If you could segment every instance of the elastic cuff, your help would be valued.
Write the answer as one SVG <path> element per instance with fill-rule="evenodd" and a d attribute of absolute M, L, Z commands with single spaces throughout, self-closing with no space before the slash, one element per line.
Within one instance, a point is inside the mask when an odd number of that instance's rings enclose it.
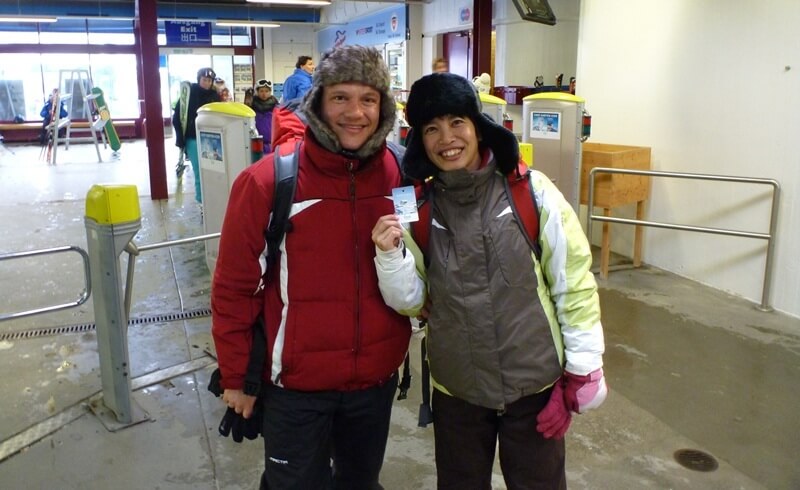
<path fill-rule="evenodd" d="M 401 239 L 399 246 L 391 250 L 387 251 L 382 250 L 376 246 L 376 257 L 380 259 L 382 263 L 402 262 L 405 255 L 405 246 L 403 241 Z"/>

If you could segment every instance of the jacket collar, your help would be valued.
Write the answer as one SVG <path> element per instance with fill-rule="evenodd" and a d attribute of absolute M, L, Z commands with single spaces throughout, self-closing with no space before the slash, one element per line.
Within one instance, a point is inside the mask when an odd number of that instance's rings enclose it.
<path fill-rule="evenodd" d="M 306 128 L 305 137 L 302 149 L 310 164 L 323 173 L 330 175 L 346 176 L 353 172 L 358 172 L 371 167 L 378 165 L 382 159 L 385 151 L 385 144 L 371 156 L 363 160 L 359 159 L 354 153 L 343 150 L 337 154 L 320 145 L 310 128 Z"/>

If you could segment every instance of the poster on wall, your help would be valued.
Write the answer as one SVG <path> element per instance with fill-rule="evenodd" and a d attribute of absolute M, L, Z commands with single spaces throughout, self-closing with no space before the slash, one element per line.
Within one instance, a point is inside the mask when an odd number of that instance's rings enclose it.
<path fill-rule="evenodd" d="M 339 25 L 321 30 L 317 35 L 318 48 L 323 53 L 335 47 L 346 45 L 380 46 L 389 43 L 400 43 L 406 41 L 407 20 L 405 4 L 385 9 L 373 14 L 351 20 L 344 25 Z"/>
<path fill-rule="evenodd" d="M 253 88 L 254 85 L 252 67 L 250 64 L 234 64 L 233 67 L 234 89 L 233 88 L 234 96 L 234 100 L 238 102 L 243 102 L 245 91 L 249 88 Z"/>
<path fill-rule="evenodd" d="M 559 140 L 561 136 L 561 112 L 532 112 L 530 116 L 530 132 L 529 136 L 532 138 Z"/>
<path fill-rule="evenodd" d="M 222 133 L 205 131 L 199 131 L 198 151 L 200 162 L 200 166 L 204 169 L 220 172 L 225 172 L 225 168 L 223 160 L 223 150 Z"/>

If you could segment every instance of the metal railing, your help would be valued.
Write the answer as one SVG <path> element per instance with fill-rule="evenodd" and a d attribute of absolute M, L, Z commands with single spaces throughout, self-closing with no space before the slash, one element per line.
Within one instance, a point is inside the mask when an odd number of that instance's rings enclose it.
<path fill-rule="evenodd" d="M 0 254 L 0 261 L 66 252 L 77 252 L 83 260 L 84 270 L 85 287 L 76 301 L 72 302 L 38 308 L 7 314 L 0 314 L 0 322 L 8 320 L 68 309 L 82 305 L 89 299 L 92 287 L 88 252 L 77 246 L 63 246 L 30 251 Z M 135 264 L 135 258 L 140 252 L 212 239 L 220 237 L 221 232 L 199 236 L 144 245 L 139 247 L 131 240 L 124 249 L 131 256 L 128 260 L 125 293 L 125 306 L 126 316 L 130 316 L 133 276 Z"/>
<path fill-rule="evenodd" d="M 0 261 L 5 260 L 23 258 L 42 255 L 66 252 L 75 252 L 79 254 L 83 260 L 84 268 L 85 287 L 76 301 L 72 302 L 7 314 L 0 314 L 0 321 L 2 321 L 62 310 L 79 306 L 85 303 L 89 298 L 91 294 L 91 282 L 88 253 L 80 247 L 74 246 L 62 246 L 52 248 L 21 252 L 16 252 L 0 255 Z"/>
<path fill-rule="evenodd" d="M 780 185 L 775 179 L 767 179 L 706 174 L 654 171 L 636 170 L 600 167 L 595 167 L 589 173 L 588 193 L 587 200 L 588 204 L 587 235 L 591 240 L 593 220 L 605 222 L 645 226 L 750 238 L 754 238 L 767 240 L 766 259 L 761 303 L 758 307 L 764 311 L 772 311 L 769 301 L 776 230 L 777 225 Z M 773 189 L 770 217 L 769 233 L 750 232 L 708 227 L 675 224 L 651 221 L 620 218 L 593 214 L 594 201 L 595 175 L 599 173 L 621 174 L 702 180 L 770 185 Z"/>
<path fill-rule="evenodd" d="M 145 251 L 208 240 L 221 237 L 221 233 L 215 233 L 180 239 L 138 246 L 131 240 L 124 249 L 129 255 L 127 266 L 127 270 L 124 302 L 126 315 L 130 318 L 131 298 L 135 263 L 135 259 L 141 252 Z"/>

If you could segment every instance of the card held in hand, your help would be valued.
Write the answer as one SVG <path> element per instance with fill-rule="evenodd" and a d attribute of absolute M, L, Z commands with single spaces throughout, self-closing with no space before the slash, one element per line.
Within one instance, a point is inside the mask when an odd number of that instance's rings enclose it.
<path fill-rule="evenodd" d="M 418 221 L 419 217 L 418 216 L 416 198 L 413 186 L 406 186 L 392 189 L 392 197 L 396 214 L 399 218 L 399 222 L 404 223 Z"/>

